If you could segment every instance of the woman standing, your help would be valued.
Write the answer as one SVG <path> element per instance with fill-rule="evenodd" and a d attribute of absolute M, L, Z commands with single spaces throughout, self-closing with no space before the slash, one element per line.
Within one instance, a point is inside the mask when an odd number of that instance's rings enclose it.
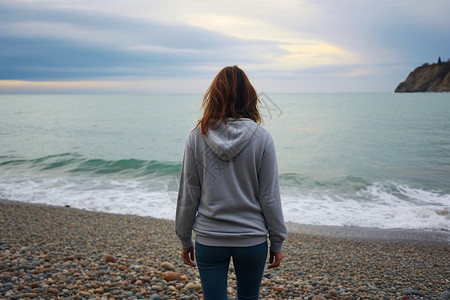
<path fill-rule="evenodd" d="M 193 267 L 198 266 L 205 300 L 227 299 L 227 278 L 229 265 L 232 258 L 236 276 L 238 299 L 258 299 L 268 249 L 267 236 L 270 241 L 269 268 L 279 267 L 282 257 L 282 245 L 287 233 L 283 218 L 279 189 L 277 163 L 274 144 L 271 135 L 259 125 L 261 119 L 257 106 L 259 101 L 255 90 L 242 70 L 236 66 L 226 67 L 219 72 L 205 94 L 202 105 L 204 112 L 196 127 L 190 133 L 186 142 L 177 206 L 175 226 L 177 235 L 181 241 L 183 262 Z M 195 252 L 192 240 L 192 230 L 195 230 Z"/>

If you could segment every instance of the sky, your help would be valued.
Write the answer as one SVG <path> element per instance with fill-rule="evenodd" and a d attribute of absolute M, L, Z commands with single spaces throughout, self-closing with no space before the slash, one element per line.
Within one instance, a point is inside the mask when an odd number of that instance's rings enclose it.
<path fill-rule="evenodd" d="M 164 1 L 138 0 L 0 0 L 0 93 L 204 93 L 216 74 L 225 66 L 237 65 L 243 69 L 257 90 L 268 93 L 319 92 L 393 92 L 398 84 L 415 68 L 425 63 L 436 63 L 439 57 L 446 62 L 450 57 L 450 6 L 448 0 L 274 0 L 168 0 Z"/>

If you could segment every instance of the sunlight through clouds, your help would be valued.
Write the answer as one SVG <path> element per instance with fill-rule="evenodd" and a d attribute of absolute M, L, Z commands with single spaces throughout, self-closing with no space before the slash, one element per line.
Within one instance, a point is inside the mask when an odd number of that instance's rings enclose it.
<path fill-rule="evenodd" d="M 153 84 L 145 86 L 148 82 L 167 81 L 168 93 L 176 86 L 184 86 L 186 90 L 202 92 L 206 88 L 199 83 L 209 81 L 223 66 L 237 64 L 251 72 L 252 78 L 259 82 L 277 82 L 271 88 L 281 92 L 287 91 L 391 91 L 413 68 L 426 62 L 433 63 L 440 55 L 444 61 L 450 58 L 450 22 L 446 0 L 438 0 L 428 3 L 419 0 L 377 1 L 371 2 L 355 0 L 332 1 L 298 0 L 263 1 L 175 0 L 171 1 L 107 0 L 88 1 L 84 0 L 18 0 L 12 1 L 0 0 L 0 81 L 3 80 L 1 93 L 8 91 L 20 92 L 24 85 L 42 90 L 53 85 L 58 89 L 79 89 L 77 82 L 85 82 L 87 91 L 108 89 L 108 82 L 117 81 L 117 86 L 127 90 L 131 87 L 141 90 L 162 90 Z M 12 84 L 13 80 L 20 81 L 21 85 Z M 11 89 L 5 89 L 6 83 L 11 84 Z M 35 86 L 31 82 L 41 82 Z M 192 86 L 180 82 L 189 82 Z"/>
<path fill-rule="evenodd" d="M 42 92 L 52 94 L 56 94 L 64 92 L 75 93 L 91 93 L 89 94 L 104 93 L 164 93 L 169 90 L 173 93 L 199 93 L 198 86 L 208 87 L 210 81 L 203 79 L 194 79 L 184 78 L 178 79 L 175 87 L 172 79 L 159 79 L 145 80 L 120 78 L 120 80 L 114 80 L 106 81 L 102 80 L 88 81 L 35 81 L 13 80 L 0 80 L 0 90 L 6 93 L 14 93 L 14 91 L 19 90 L 24 94 Z"/>
<path fill-rule="evenodd" d="M 270 42 L 286 52 L 271 57 L 272 61 L 267 64 L 281 69 L 293 69 L 332 64 L 353 64 L 357 63 L 357 55 L 323 41 L 319 41 L 304 39 L 300 39 L 301 32 L 296 33 L 278 28 L 272 24 L 249 18 L 243 18 L 210 14 L 208 15 L 193 15 L 192 20 L 187 23 L 193 26 L 198 26 L 209 30 L 213 30 L 224 34 L 245 40 L 257 40 Z M 271 55 L 267 53 L 268 59 Z"/>
<path fill-rule="evenodd" d="M 282 49 L 286 50 L 290 53 L 280 58 L 280 62 L 282 66 L 286 66 L 288 68 L 296 68 L 342 64 L 355 64 L 359 62 L 356 55 L 338 47 L 323 42 L 307 41 L 299 41 L 297 42 L 293 41 L 292 43 L 278 45 Z"/>

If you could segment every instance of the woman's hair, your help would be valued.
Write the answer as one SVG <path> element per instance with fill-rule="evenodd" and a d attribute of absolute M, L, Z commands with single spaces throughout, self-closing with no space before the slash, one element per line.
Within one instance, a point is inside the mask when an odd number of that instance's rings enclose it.
<path fill-rule="evenodd" d="M 245 73 L 238 66 L 230 66 L 222 69 L 215 77 L 205 94 L 203 99 L 202 106 L 204 110 L 202 118 L 198 122 L 196 127 L 200 126 L 202 135 L 206 135 L 212 126 L 217 126 L 222 122 L 226 124 L 228 118 L 234 119 L 243 118 L 249 118 L 256 122 L 261 123 L 261 117 L 257 107 L 259 100 L 256 92 Z"/>

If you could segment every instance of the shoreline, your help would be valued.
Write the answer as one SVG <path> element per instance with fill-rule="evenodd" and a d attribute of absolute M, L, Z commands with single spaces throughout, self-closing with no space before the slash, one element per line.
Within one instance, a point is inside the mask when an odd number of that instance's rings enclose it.
<path fill-rule="evenodd" d="M 300 234 L 334 238 L 355 240 L 382 241 L 415 242 L 436 243 L 441 243 L 450 245 L 450 231 L 440 230 L 414 229 L 392 228 L 387 229 L 383 228 L 367 227 L 358 227 L 304 224 L 290 222 L 286 222 L 286 226 L 289 234 Z M 89 212 L 116 215 L 138 216 L 131 214 L 121 214 L 108 212 L 94 211 L 76 208 L 69 206 L 61 206 L 42 203 L 31 203 L 4 199 L 0 199 L 0 202 L 12 203 L 35 206 L 47 206 L 64 209 L 67 208 Z M 173 220 L 156 218 L 149 216 L 143 217 L 161 221 L 174 222 Z"/>
<path fill-rule="evenodd" d="M 19 299 L 23 298 L 100 299 L 203 299 L 198 270 L 184 265 L 180 257 L 180 244 L 174 232 L 173 221 L 136 216 L 90 211 L 68 207 L 0 200 L 0 298 Z M 449 260 L 450 246 L 448 242 L 442 242 L 439 233 L 437 238 L 428 232 L 416 236 L 417 232 L 345 228 L 288 224 L 289 235 L 284 244 L 281 267 L 265 271 L 259 299 L 307 299 L 311 300 L 342 299 L 450 299 L 450 264 Z M 229 275 L 229 299 L 235 299 L 236 283 L 234 273 L 231 268 Z"/>
<path fill-rule="evenodd" d="M 337 238 L 355 240 L 403 242 L 413 242 L 436 243 L 440 243 L 450 245 L 450 232 L 442 231 L 419 229 L 400 229 L 402 228 L 389 229 L 362 227 L 328 226 L 329 225 L 315 225 L 291 223 L 286 223 L 289 233 L 296 233 L 308 235 L 314 235 L 332 238 Z"/>

